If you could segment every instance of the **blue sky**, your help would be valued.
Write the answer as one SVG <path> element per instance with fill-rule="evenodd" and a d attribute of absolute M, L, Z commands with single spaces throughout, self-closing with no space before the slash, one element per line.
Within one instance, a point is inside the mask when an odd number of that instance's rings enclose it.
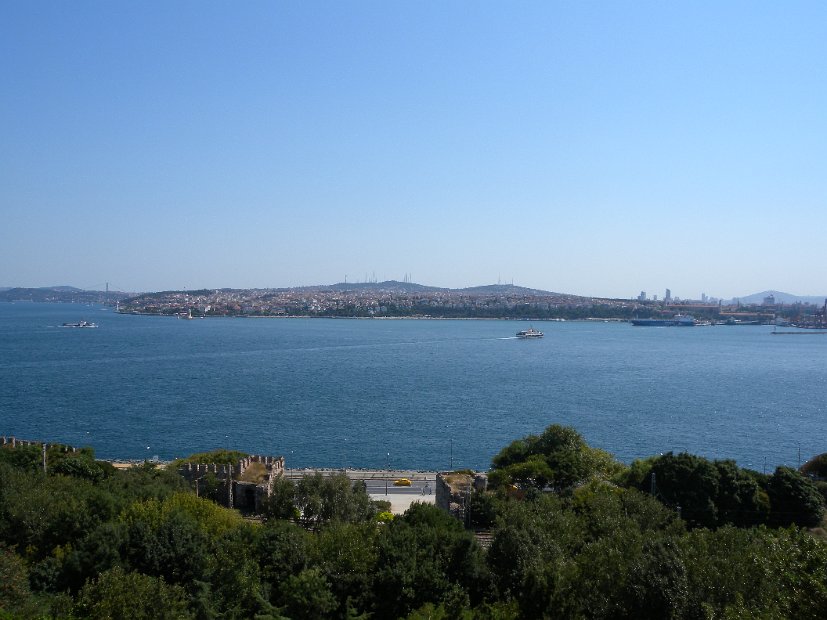
<path fill-rule="evenodd" d="M 107 281 L 129 290 L 282 286 L 410 277 L 424 284 L 459 287 L 503 281 L 560 292 L 627 297 L 644 290 L 652 294 L 739 296 L 771 288 L 801 294 L 824 294 L 824 232 L 827 228 L 827 6 L 822 2 L 416 2 L 7 2 L 0 9 L 0 286 L 99 285 Z"/>

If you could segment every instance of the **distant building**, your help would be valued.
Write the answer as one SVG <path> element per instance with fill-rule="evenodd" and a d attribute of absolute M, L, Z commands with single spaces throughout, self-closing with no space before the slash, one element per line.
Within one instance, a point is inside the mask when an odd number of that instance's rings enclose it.
<path fill-rule="evenodd" d="M 672 298 L 671 297 L 671 290 L 668 288 L 666 288 L 664 297 L 664 301 L 666 302 L 670 302 Z"/>
<path fill-rule="evenodd" d="M 637 301 L 646 301 L 647 296 L 645 291 L 641 291 L 637 299 L 639 300 Z"/>
<path fill-rule="evenodd" d="M 771 294 L 763 298 L 763 302 L 762 305 L 767 306 L 774 306 L 775 304 L 775 299 L 773 294 Z"/>

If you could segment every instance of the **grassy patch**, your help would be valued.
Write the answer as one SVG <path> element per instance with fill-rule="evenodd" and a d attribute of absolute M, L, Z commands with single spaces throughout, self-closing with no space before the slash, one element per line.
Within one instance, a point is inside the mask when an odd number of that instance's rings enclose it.
<path fill-rule="evenodd" d="M 223 449 L 218 449 L 209 452 L 197 453 L 185 458 L 174 461 L 171 466 L 177 468 L 188 463 L 199 464 L 218 464 L 235 465 L 239 460 L 248 456 L 248 454 L 242 452 Z"/>
<path fill-rule="evenodd" d="M 240 481 L 251 482 L 258 484 L 264 480 L 268 473 L 266 466 L 264 464 L 257 462 L 252 462 L 246 469 L 239 479 Z"/>

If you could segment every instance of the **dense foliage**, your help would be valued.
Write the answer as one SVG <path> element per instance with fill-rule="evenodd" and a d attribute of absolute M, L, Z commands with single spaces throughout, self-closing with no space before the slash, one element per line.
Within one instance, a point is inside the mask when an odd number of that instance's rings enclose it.
<path fill-rule="evenodd" d="M 239 460 L 248 456 L 248 454 L 243 452 L 224 449 L 218 449 L 207 452 L 193 454 L 185 458 L 175 460 L 171 465 L 171 469 L 176 469 L 182 465 L 190 463 L 195 464 L 214 464 L 235 465 Z"/>
<path fill-rule="evenodd" d="M 461 523 L 433 506 L 417 504 L 395 519 L 345 476 L 308 476 L 299 482 L 279 479 L 261 517 L 254 521 L 197 496 L 176 473 L 146 465 L 121 471 L 94 460 L 91 451 L 50 450 L 45 474 L 40 451 L 35 447 L 0 448 L 0 618 L 145 618 L 372 619 L 661 618 L 827 618 L 827 544 L 817 535 L 824 509 L 822 496 L 811 479 L 785 467 L 768 476 L 738 468 L 733 461 L 711 461 L 689 454 L 667 454 L 623 466 L 606 453 L 588 446 L 575 430 L 553 425 L 540 434 L 514 441 L 495 457 L 490 475 L 492 491 L 471 496 L 473 523 L 487 528 L 485 549 Z"/>

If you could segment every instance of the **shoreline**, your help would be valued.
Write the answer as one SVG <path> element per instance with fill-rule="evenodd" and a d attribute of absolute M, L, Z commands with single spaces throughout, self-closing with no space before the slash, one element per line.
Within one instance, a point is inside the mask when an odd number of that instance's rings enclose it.
<path fill-rule="evenodd" d="M 628 322 L 630 319 L 616 318 L 587 318 L 583 319 L 549 318 L 481 317 L 443 317 L 422 315 L 418 316 L 337 316 L 291 315 L 204 315 L 195 316 L 191 319 L 187 318 L 181 320 L 220 319 L 318 319 L 341 320 L 436 320 L 477 321 L 560 322 Z M 116 314 L 122 315 L 145 316 L 181 319 L 177 314 L 165 314 L 131 311 L 117 311 Z"/>
<path fill-rule="evenodd" d="M 343 473 L 353 480 L 379 480 L 405 478 L 421 481 L 433 481 L 438 473 L 443 473 L 436 470 L 404 469 L 348 468 L 318 467 L 294 468 L 284 467 L 284 477 L 293 480 L 320 473 L 323 477 Z M 141 466 L 146 464 L 153 465 L 157 468 L 166 467 L 174 463 L 174 461 L 160 461 L 129 459 L 95 459 L 98 461 L 107 463 L 118 469 L 122 470 Z"/>

